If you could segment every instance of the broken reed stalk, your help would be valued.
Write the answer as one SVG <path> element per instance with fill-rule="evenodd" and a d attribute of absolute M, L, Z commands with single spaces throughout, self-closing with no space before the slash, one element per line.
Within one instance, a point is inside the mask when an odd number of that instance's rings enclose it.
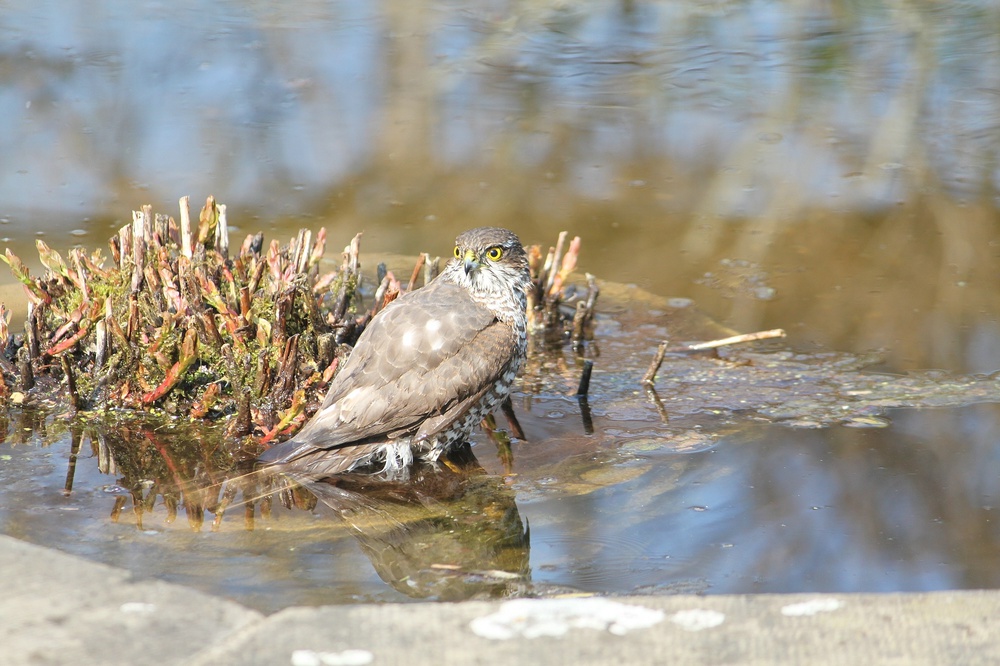
<path fill-rule="evenodd" d="M 215 237 L 215 245 L 217 250 L 223 259 L 228 259 L 229 255 L 229 238 L 227 216 L 226 211 L 228 207 L 224 204 L 217 204 L 218 214 L 218 224 Z"/>
<path fill-rule="evenodd" d="M 572 319 L 571 340 L 573 350 L 579 354 L 583 352 L 587 329 L 593 320 L 596 301 L 600 291 L 594 275 L 587 273 L 588 290 L 586 299 L 577 302 L 576 310 Z M 577 237 L 573 242 L 580 241 Z"/>
<path fill-rule="evenodd" d="M 642 384 L 652 388 L 655 382 L 655 377 L 662 363 L 668 347 L 668 343 L 664 342 L 659 344 L 655 355 L 641 381 Z"/>
<path fill-rule="evenodd" d="M 679 353 L 708 350 L 730 345 L 766 339 L 781 338 L 787 336 L 783 329 L 773 329 L 765 331 L 738 335 L 710 341 L 675 346 L 671 347 L 667 341 L 659 344 L 655 355 L 646 372 L 640 382 L 647 387 L 652 387 L 655 381 L 655 377 L 667 353 Z"/>
<path fill-rule="evenodd" d="M 82 404 L 78 393 L 74 374 L 67 355 L 62 355 L 60 358 L 63 371 L 65 375 L 67 383 L 67 389 L 70 399 L 71 405 L 74 411 L 79 411 Z"/>
<path fill-rule="evenodd" d="M 584 332 L 584 326 L 587 314 L 586 302 L 578 300 L 572 323 L 572 347 L 575 351 L 579 351 L 583 348 Z"/>
<path fill-rule="evenodd" d="M 38 319 L 37 315 L 38 311 L 33 302 L 28 302 L 27 317 L 25 323 L 25 339 L 28 352 L 28 358 L 33 361 L 40 356 L 39 334 L 38 327 Z"/>
<path fill-rule="evenodd" d="M 438 276 L 439 271 L 440 257 L 434 257 L 432 260 L 429 255 L 425 253 L 424 270 L 424 284 L 425 286 Z"/>
<path fill-rule="evenodd" d="M 424 264 L 428 257 L 427 253 L 421 253 L 411 274 L 411 276 L 407 286 L 407 291 L 411 291 L 416 287 L 416 283 Z"/>
<path fill-rule="evenodd" d="M 550 250 L 550 258 L 546 263 L 548 272 L 544 286 L 546 293 L 551 292 L 557 272 L 557 267 L 561 264 L 563 249 L 568 232 L 562 230 L 559 234 L 555 248 Z"/>
<path fill-rule="evenodd" d="M 180 253 L 189 259 L 193 256 L 193 243 L 191 230 L 190 209 L 190 196 L 184 196 L 179 199 L 180 217 Z"/>
<path fill-rule="evenodd" d="M 146 228 L 145 219 L 149 211 L 148 206 L 144 206 L 142 211 L 133 211 L 133 219 L 131 233 L 132 272 L 131 281 L 131 293 L 137 294 L 142 286 L 146 245 L 145 241 L 146 235 Z"/>

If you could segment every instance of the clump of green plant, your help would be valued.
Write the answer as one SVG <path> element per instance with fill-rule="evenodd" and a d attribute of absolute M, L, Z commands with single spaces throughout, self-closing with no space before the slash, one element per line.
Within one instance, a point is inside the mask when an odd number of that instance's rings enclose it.
<path fill-rule="evenodd" d="M 276 240 L 265 247 L 262 234 L 248 236 L 231 257 L 225 207 L 209 196 L 193 229 L 186 196 L 181 202 L 180 223 L 144 205 L 110 242 L 110 257 L 76 248 L 65 258 L 41 241 L 35 242 L 46 274 L 33 278 L 21 260 L 8 250 L 2 258 L 26 289 L 29 305 L 24 335 L 12 336 L 7 329 L 8 313 L 1 317 L 0 337 L 3 353 L 0 399 L 13 402 L 55 400 L 68 394 L 76 410 L 158 410 L 200 418 L 231 416 L 230 433 L 270 438 L 296 427 L 304 419 L 304 407 L 318 397 L 337 369 L 339 344 L 351 343 L 363 326 L 352 312 L 359 282 L 358 239 L 350 243 L 340 269 L 321 275 L 319 266 L 326 244 L 325 230 L 301 232 L 282 247 Z"/>

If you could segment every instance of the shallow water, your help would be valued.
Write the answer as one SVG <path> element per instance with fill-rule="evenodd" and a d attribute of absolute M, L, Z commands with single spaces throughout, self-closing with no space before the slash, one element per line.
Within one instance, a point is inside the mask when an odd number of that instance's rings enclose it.
<path fill-rule="evenodd" d="M 790 356 L 780 349 L 727 352 L 728 358 L 668 356 L 663 369 L 674 384 L 654 401 L 638 384 L 664 317 L 683 330 L 709 324 L 690 306 L 672 310 L 669 303 L 625 288 L 629 301 L 605 284 L 614 315 L 601 314 L 589 353 L 597 361 L 587 402 L 565 395 L 579 373 L 572 351 L 535 352 L 513 402 L 529 441 L 515 441 L 509 467 L 486 434 L 476 435 L 474 474 L 424 469 L 405 482 L 304 483 L 305 492 L 283 505 L 279 494 L 225 456 L 220 433 L 196 431 L 179 420 L 130 422 L 83 414 L 70 424 L 60 416 L 35 423 L 17 409 L 0 450 L 0 523 L 5 533 L 130 569 L 137 574 L 181 582 L 269 611 L 289 605 L 524 595 L 845 591 L 911 591 L 989 587 L 1000 584 L 996 561 L 1000 545 L 993 514 L 1000 492 L 995 470 L 1000 422 L 1000 400 L 1000 382 L 983 376 L 874 374 L 864 368 L 866 359 L 824 354 Z M 689 404 L 687 392 L 707 389 L 715 397 Z M 225 512 L 217 507 L 225 486 L 233 490 Z M 757 387 L 745 392 L 748 377 Z"/>
<path fill-rule="evenodd" d="M 495 499 L 530 527 L 529 570 L 503 583 L 512 593 L 905 590 L 997 587 L 998 414 L 990 378 L 968 376 L 1000 370 L 1000 262 L 996 160 L 1000 114 L 1000 10 L 986 2 L 927 6 L 680 2 L 343 2 L 302 2 L 282 10 L 192 2 L 182 6 L 108 1 L 82 13 L 55 2 L 8 2 L 1 21 L 0 236 L 26 259 L 38 235 L 60 251 L 75 243 L 97 247 L 141 205 L 174 211 L 177 197 L 215 195 L 230 206 L 231 225 L 285 239 L 301 226 L 326 226 L 334 249 L 363 229 L 363 251 L 446 254 L 455 231 L 479 224 L 508 225 L 527 242 L 550 244 L 562 228 L 584 238 L 580 268 L 613 283 L 636 283 L 657 294 L 689 298 L 726 328 L 744 331 L 783 327 L 789 337 L 764 351 L 863 355 L 880 348 L 880 362 L 848 383 L 825 380 L 765 411 L 714 400 L 695 366 L 669 359 L 658 382 L 663 414 L 636 383 L 660 337 L 675 341 L 719 336 L 658 319 L 656 306 L 623 293 L 602 296 L 606 326 L 586 353 L 595 363 L 589 435 L 576 400 L 565 397 L 579 375 L 578 363 L 568 351 L 528 378 L 516 404 L 531 441 L 514 444 L 514 473 Z M 270 610 L 289 604 L 411 599 L 381 579 L 360 538 L 332 511 L 274 510 L 247 531 L 241 509 L 230 509 L 218 530 L 190 531 L 184 511 L 169 525 L 161 498 L 138 527 L 129 504 L 112 520 L 121 474 L 103 473 L 90 434 L 83 435 L 70 495 L 63 495 L 70 459 L 69 431 L 18 443 L 16 414 L 0 452 L 0 531 L 154 576 L 191 584 Z M 865 404 L 874 377 L 911 377 L 923 391 Z M 480 434 L 473 451 L 493 478 L 504 478 L 492 443 Z M 732 399 L 738 376 L 707 374 Z M 18 295 L 5 284 L 0 293 L 9 305 Z M 769 376 L 768 392 L 791 380 Z M 836 419 L 841 399 L 852 418 Z"/>
<path fill-rule="evenodd" d="M 985 472 L 970 477 L 967 468 L 995 469 L 1000 408 L 991 405 L 952 410 L 914 412 L 897 419 L 893 428 L 882 430 L 837 429 L 804 433 L 775 426 L 757 427 L 751 436 L 730 437 L 700 453 L 646 452 L 626 462 L 604 462 L 610 468 L 571 483 L 552 470 L 538 479 L 529 472 L 513 487 L 516 509 L 531 533 L 525 548 L 529 571 L 508 588 L 516 593 L 555 594 L 573 591 L 604 593 L 701 593 L 901 591 L 994 588 L 1000 585 L 996 564 L 1000 543 L 995 517 L 1000 493 L 995 475 Z M 28 445 L 3 449 L 1 522 L 7 534 L 129 569 L 137 574 L 186 584 L 269 611 L 291 605 L 420 599 L 398 591 L 402 577 L 383 581 L 369 552 L 336 515 L 275 507 L 271 518 L 256 517 L 255 529 L 247 529 L 241 509 L 230 509 L 218 530 L 193 531 L 183 515 L 168 525 L 162 500 L 144 516 L 141 530 L 127 508 L 116 522 L 110 519 L 117 492 L 115 477 L 98 473 L 94 457 L 77 462 L 73 493 L 63 496 L 68 457 L 64 441 L 47 448 Z M 476 447 L 488 468 L 492 466 L 487 445 Z M 461 558 L 424 563 L 460 567 Z M 474 592 L 468 571 L 459 571 L 467 590 Z M 422 532 L 414 537 L 420 545 L 433 540 Z M 943 429 L 953 437 L 927 436 Z M 955 424 L 966 429 L 956 437 Z"/>

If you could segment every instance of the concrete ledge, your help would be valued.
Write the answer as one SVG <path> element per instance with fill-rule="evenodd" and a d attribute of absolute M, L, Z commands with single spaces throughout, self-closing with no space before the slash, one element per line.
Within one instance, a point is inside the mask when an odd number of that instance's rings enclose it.
<path fill-rule="evenodd" d="M 0 665 L 43 664 L 179 664 L 208 645 L 215 644 L 238 629 L 262 623 L 263 615 L 240 605 L 176 585 L 155 581 L 137 581 L 126 571 L 20 541 L 0 535 Z"/>
<path fill-rule="evenodd" d="M 647 664 L 1000 664 L 1000 591 L 948 592 L 924 594 L 844 595 L 677 596 L 614 598 L 589 597 L 448 604 L 401 604 L 288 608 L 267 618 L 237 604 L 174 585 L 153 581 L 134 581 L 128 572 L 0 536 L 0 590 L 0 664 L 247 664 L 343 665 L 350 664 L 496 664 L 500 663 Z"/>
<path fill-rule="evenodd" d="M 657 597 L 607 599 L 579 598 L 578 614 L 586 618 L 590 602 L 613 601 L 619 605 L 662 611 L 662 619 L 649 627 L 613 633 L 607 628 L 565 627 L 565 633 L 528 638 L 516 631 L 511 638 L 489 639 L 473 632 L 474 621 L 497 614 L 503 603 L 290 608 L 271 616 L 262 626 L 207 653 L 193 663 L 288 664 L 323 664 L 553 664 L 1000 664 L 1000 632 L 989 633 L 1000 606 L 1000 594 L 975 592 L 940 594 L 896 595 Z M 545 606 L 559 600 L 533 600 L 537 610 L 523 613 L 527 627 L 546 622 L 555 633 L 559 623 Z"/>

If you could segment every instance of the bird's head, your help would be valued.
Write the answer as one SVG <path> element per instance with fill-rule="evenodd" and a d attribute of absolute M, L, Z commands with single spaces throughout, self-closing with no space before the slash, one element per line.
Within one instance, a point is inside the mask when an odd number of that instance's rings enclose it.
<path fill-rule="evenodd" d="M 457 237 L 453 253 L 454 257 L 447 270 L 451 280 L 474 292 L 478 292 L 496 297 L 505 292 L 524 290 L 530 281 L 530 276 L 526 254 L 517 236 L 508 230 L 494 227 L 481 227 L 464 232 Z"/>

